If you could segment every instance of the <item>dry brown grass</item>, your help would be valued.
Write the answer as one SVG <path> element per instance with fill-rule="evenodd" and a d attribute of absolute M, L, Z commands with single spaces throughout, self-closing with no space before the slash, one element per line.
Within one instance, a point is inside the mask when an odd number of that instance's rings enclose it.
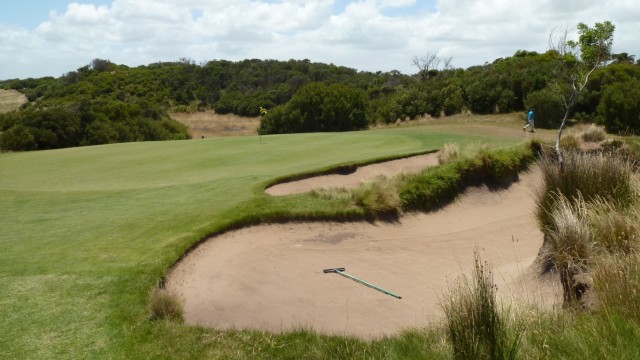
<path fill-rule="evenodd" d="M 25 95 L 15 90 L 8 90 L 0 89 L 0 113 L 3 113 L 18 109 L 20 106 L 28 101 Z"/>
<path fill-rule="evenodd" d="M 454 143 L 446 143 L 443 147 L 438 154 L 438 163 L 443 164 L 457 160 L 460 156 L 460 149 L 458 144 Z"/>
<path fill-rule="evenodd" d="M 218 114 L 212 110 L 208 110 L 203 112 L 185 113 L 171 113 L 172 118 L 187 126 L 193 139 L 212 137 L 246 135 L 257 135 L 257 130 L 261 121 L 259 117 L 245 117 L 229 114 Z"/>
<path fill-rule="evenodd" d="M 184 322 L 184 302 L 177 292 L 162 288 L 156 287 L 150 292 L 149 305 L 151 316 L 151 320 L 166 320 L 180 322 Z"/>

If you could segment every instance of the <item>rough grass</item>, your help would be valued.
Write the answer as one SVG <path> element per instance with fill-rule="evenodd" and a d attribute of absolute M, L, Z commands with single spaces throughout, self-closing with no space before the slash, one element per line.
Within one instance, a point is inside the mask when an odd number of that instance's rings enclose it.
<path fill-rule="evenodd" d="M 496 298 L 497 289 L 493 281 L 493 274 L 489 263 L 481 261 L 477 252 L 474 258 L 474 271 L 470 278 L 462 278 L 450 291 L 447 297 L 440 301 L 445 315 L 448 333 L 448 339 L 451 345 L 454 359 L 514 359 L 518 352 L 520 334 L 511 329 L 504 310 Z"/>
<path fill-rule="evenodd" d="M 456 160 L 460 157 L 460 149 L 458 144 L 454 143 L 447 143 L 438 153 L 438 163 L 442 165 L 443 164 Z"/>
<path fill-rule="evenodd" d="M 231 114 L 218 114 L 211 110 L 206 111 L 186 112 L 174 112 L 170 114 L 172 118 L 187 126 L 193 139 L 197 139 L 221 136 L 256 135 L 260 122 L 260 117 L 244 117 Z"/>
<path fill-rule="evenodd" d="M 151 292 L 149 298 L 150 319 L 153 321 L 160 320 L 165 320 L 179 322 L 184 322 L 184 310 L 183 305 L 184 301 L 179 294 L 174 291 L 159 287 L 155 287 Z"/>
<path fill-rule="evenodd" d="M 627 318 L 632 319 L 640 323 L 640 254 L 634 253 L 629 255 L 623 256 L 619 254 L 602 256 L 599 260 L 593 271 L 594 288 L 598 295 L 599 307 L 600 311 L 619 314 Z"/>
<path fill-rule="evenodd" d="M 541 159 L 541 166 L 543 174 L 543 182 L 536 197 L 536 206 L 535 215 L 541 229 L 547 229 L 551 223 L 550 217 L 556 202 L 563 197 L 570 200 L 578 198 L 582 196 L 586 202 L 592 202 L 598 199 L 618 204 L 623 207 L 635 202 L 637 192 L 631 177 L 632 165 L 628 160 L 617 157 L 611 157 L 605 154 L 587 154 L 575 152 L 569 152 L 565 158 L 562 170 L 551 156 Z"/>
<path fill-rule="evenodd" d="M 566 305 L 572 304 L 577 299 L 571 287 L 575 276 L 588 270 L 595 252 L 594 236 L 589 226 L 587 215 L 587 205 L 581 197 L 570 200 L 559 194 L 551 214 L 551 223 L 543 231 L 547 236 L 546 258 L 544 262 L 550 262 L 559 276 L 563 289 L 564 301 Z"/>
<path fill-rule="evenodd" d="M 609 253 L 619 254 L 623 256 L 637 253 L 640 248 L 640 240 L 639 229 L 640 220 L 637 209 L 634 207 L 619 206 L 605 201 L 595 201 L 589 208 L 588 218 L 593 232 L 595 241 Z"/>
<path fill-rule="evenodd" d="M 488 184 L 492 186 L 503 186 L 505 181 L 509 182 L 517 179 L 517 174 L 528 167 L 536 158 L 531 144 L 525 144 L 508 149 L 497 149 L 492 151 L 487 149 L 479 150 L 474 157 L 465 156 L 458 160 L 437 167 L 429 168 L 418 174 L 405 175 L 401 177 L 400 196 L 405 210 L 418 210 L 429 211 L 447 204 L 456 198 L 462 188 L 469 185 Z"/>
<path fill-rule="evenodd" d="M 590 124 L 585 128 L 581 131 L 580 136 L 584 142 L 599 142 L 605 140 L 606 136 L 606 132 L 603 126 L 599 126 L 594 124 Z"/>
<path fill-rule="evenodd" d="M 25 95 L 15 90 L 10 90 L 0 89 L 0 114 L 11 111 L 16 110 L 23 104 L 27 102 L 27 99 Z"/>

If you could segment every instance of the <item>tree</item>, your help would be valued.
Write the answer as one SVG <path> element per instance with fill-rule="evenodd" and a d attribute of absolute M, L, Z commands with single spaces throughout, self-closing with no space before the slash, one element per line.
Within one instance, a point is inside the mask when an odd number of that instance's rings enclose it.
<path fill-rule="evenodd" d="M 560 165 L 562 166 L 563 159 L 560 147 L 560 141 L 565 124 L 580 95 L 585 88 L 591 75 L 595 70 L 603 65 L 610 59 L 615 27 L 609 20 L 602 23 L 596 23 L 592 28 L 582 22 L 577 25 L 579 36 L 578 41 L 568 40 L 569 32 L 567 28 L 553 31 L 549 38 L 549 45 L 555 57 L 556 63 L 553 80 L 548 84 L 562 101 L 565 111 L 558 133 L 556 144 L 556 151 Z"/>
<path fill-rule="evenodd" d="M 414 56 L 412 60 L 413 65 L 419 69 L 419 73 L 423 79 L 428 79 L 430 76 L 430 71 L 436 70 L 441 60 L 437 55 L 437 52 L 432 52 L 434 53 L 428 51 L 423 57 Z M 447 59 L 447 65 L 449 65 L 452 59 Z"/>

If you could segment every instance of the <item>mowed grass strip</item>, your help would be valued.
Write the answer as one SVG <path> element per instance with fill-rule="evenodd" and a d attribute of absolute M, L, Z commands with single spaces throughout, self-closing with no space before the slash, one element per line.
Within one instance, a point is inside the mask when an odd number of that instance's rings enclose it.
<path fill-rule="evenodd" d="M 360 215 L 340 213 L 345 211 L 338 202 L 301 195 L 273 199 L 262 192 L 264 186 L 273 179 L 316 169 L 438 149 L 446 143 L 455 142 L 462 147 L 480 142 L 512 144 L 520 139 L 434 132 L 426 128 L 417 127 L 346 133 L 279 135 L 256 137 L 233 137 L 187 141 L 132 143 L 37 152 L 0 154 L 0 286 L 0 318 L 4 319 L 0 326 L 0 344 L 0 358 L 147 358 L 164 357 L 187 358 L 212 355 L 231 356 L 215 338 L 232 338 L 228 346 L 268 342 L 270 335 L 248 332 L 226 333 L 174 324 L 150 322 L 147 305 L 149 292 L 184 251 L 208 235 L 235 226 L 277 217 L 315 218 Z M 325 351 L 335 343 L 360 349 L 364 345 L 358 340 L 335 339 L 327 343 L 314 336 L 319 348 L 316 358 L 331 357 Z M 292 335 L 295 341 L 310 334 Z M 339 358 L 346 352 L 337 352 L 334 357 Z"/>

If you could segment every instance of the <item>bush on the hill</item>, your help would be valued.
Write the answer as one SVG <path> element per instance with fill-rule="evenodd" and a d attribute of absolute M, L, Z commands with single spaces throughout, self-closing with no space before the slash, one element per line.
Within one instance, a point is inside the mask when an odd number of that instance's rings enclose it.
<path fill-rule="evenodd" d="M 614 84 L 608 87 L 603 93 L 600 104 L 598 106 L 598 112 L 602 119 L 607 130 L 613 132 L 632 133 L 636 134 L 640 132 L 640 93 L 640 80 L 636 79 L 626 81 Z"/>
<path fill-rule="evenodd" d="M 526 98 L 527 107 L 534 110 L 535 116 L 535 126 L 541 128 L 557 128 L 560 124 L 564 116 L 565 108 L 558 96 L 549 89 L 547 88 L 530 93 Z"/>
<path fill-rule="evenodd" d="M 366 113 L 368 101 L 364 91 L 356 89 L 340 84 L 311 83 L 300 89 L 286 105 L 274 108 L 267 112 L 262 119 L 259 131 L 262 134 L 312 132 L 332 132 L 364 129 L 367 125 Z"/>

